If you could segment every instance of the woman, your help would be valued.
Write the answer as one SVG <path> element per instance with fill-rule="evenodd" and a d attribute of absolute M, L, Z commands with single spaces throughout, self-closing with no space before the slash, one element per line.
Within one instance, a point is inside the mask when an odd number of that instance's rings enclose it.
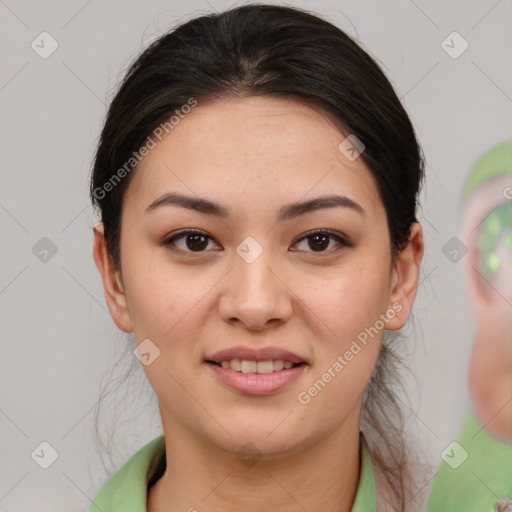
<path fill-rule="evenodd" d="M 411 122 L 386 77 L 367 53 L 338 28 L 311 14 L 287 7 L 251 5 L 191 20 L 151 44 L 133 63 L 111 104 L 96 152 L 90 192 L 102 220 L 94 229 L 94 258 L 102 277 L 107 305 L 118 328 L 133 334 L 145 373 L 158 398 L 164 435 L 141 449 L 101 489 L 90 510 L 119 511 L 315 510 L 346 511 L 395 510 L 416 509 L 418 490 L 411 475 L 398 400 L 391 388 L 399 361 L 389 345 L 388 334 L 405 325 L 416 295 L 423 244 L 422 229 L 416 218 L 417 199 L 424 172 L 422 156 Z"/>

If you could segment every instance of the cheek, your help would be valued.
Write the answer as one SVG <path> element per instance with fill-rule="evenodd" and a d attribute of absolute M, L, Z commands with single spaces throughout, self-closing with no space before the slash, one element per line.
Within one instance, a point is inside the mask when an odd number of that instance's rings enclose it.
<path fill-rule="evenodd" d="M 297 397 L 300 404 L 305 405 L 304 409 L 310 412 L 314 410 L 321 414 L 326 426 L 335 424 L 351 410 L 360 398 L 376 365 L 386 324 L 381 315 L 390 320 L 393 316 L 388 305 L 388 274 L 385 267 L 372 266 L 366 269 L 361 267 L 330 279 L 322 285 L 312 289 L 305 302 L 311 311 L 310 317 L 314 325 L 309 327 L 315 337 L 314 350 L 315 364 L 304 388 L 300 390 L 302 394 Z"/>
<path fill-rule="evenodd" d="M 333 342 L 329 344 L 337 350 L 342 348 L 366 329 L 372 327 L 383 313 L 387 311 L 389 296 L 389 277 L 387 267 L 374 258 L 366 263 L 360 258 L 354 258 L 354 265 L 348 265 L 340 267 L 339 271 L 330 273 L 319 285 L 317 280 L 301 279 L 303 293 L 299 295 L 314 314 L 312 318 L 317 318 L 316 323 L 325 335 L 320 337 Z"/>
<path fill-rule="evenodd" d="M 319 285 L 318 280 L 307 282 L 303 280 L 305 296 L 304 302 L 310 311 L 309 317 L 314 324 L 309 326 L 315 338 L 314 349 L 314 359 L 317 363 L 314 367 L 308 382 L 309 388 L 303 390 L 305 400 L 311 400 L 313 407 L 322 410 L 336 404 L 336 410 L 332 413 L 336 418 L 352 408 L 361 395 L 369 380 L 376 363 L 386 325 L 381 316 L 388 315 L 390 320 L 394 314 L 389 314 L 389 272 L 384 255 L 380 258 L 373 256 L 357 255 Z"/>
<path fill-rule="evenodd" d="M 155 251 L 138 248 L 131 250 L 127 246 L 127 257 L 123 264 L 125 279 L 125 288 L 129 311 L 137 340 L 147 338 L 154 339 L 157 343 L 162 344 L 173 337 L 186 326 L 190 330 L 193 326 L 189 320 L 199 313 L 202 298 L 208 289 L 214 286 L 214 279 L 210 285 L 207 272 L 200 279 L 197 274 L 197 269 L 174 266 L 170 264 Z"/>

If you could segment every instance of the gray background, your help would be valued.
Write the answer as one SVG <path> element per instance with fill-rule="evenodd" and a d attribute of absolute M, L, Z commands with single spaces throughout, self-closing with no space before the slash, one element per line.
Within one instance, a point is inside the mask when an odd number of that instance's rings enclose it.
<path fill-rule="evenodd" d="M 0 323 L 2 340 L 0 422 L 1 442 L 0 511 L 85 511 L 107 476 L 94 444 L 94 407 L 99 398 L 100 382 L 130 339 L 115 327 L 106 308 L 100 277 L 92 257 L 92 226 L 97 220 L 88 201 L 88 178 L 94 147 L 110 100 L 126 66 L 139 50 L 179 20 L 235 5 L 224 0 L 116 1 L 83 0 L 54 2 L 0 0 L 0 35 L 3 51 L 0 84 L 2 154 L 0 198 L 1 254 L 0 277 Z M 310 1 L 290 1 L 292 5 L 314 10 L 354 36 L 378 60 L 398 92 L 415 125 L 427 160 L 427 185 L 423 193 L 423 221 L 427 247 L 418 299 L 415 308 L 415 327 L 407 341 L 416 352 L 409 364 L 418 381 L 408 378 L 413 404 L 409 427 L 423 442 L 433 467 L 439 465 L 441 451 L 455 438 L 469 403 L 466 380 L 474 324 L 464 293 L 461 266 L 448 260 L 440 249 L 458 232 L 458 202 L 465 177 L 482 152 L 512 136 L 511 0 L 451 1 Z M 141 446 L 161 433 L 155 401 L 142 385 L 140 368 L 138 384 L 118 406 L 122 423 L 117 425 L 114 464 L 119 466 Z M 445 52 L 440 43 L 455 30 L 470 44 L 467 50 L 455 60 Z M 42 469 L 30 455 L 44 440 L 54 447 L 59 457 L 48 469 Z M 56 51 L 44 60 L 30 45 L 45 30 L 59 43 Z M 58 252 L 43 262 L 31 250 L 44 236 L 51 240 Z"/>

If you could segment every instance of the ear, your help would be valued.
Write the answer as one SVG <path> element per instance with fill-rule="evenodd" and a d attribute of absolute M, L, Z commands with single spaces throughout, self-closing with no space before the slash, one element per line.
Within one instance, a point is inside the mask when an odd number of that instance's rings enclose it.
<path fill-rule="evenodd" d="M 132 332 L 133 328 L 128 309 L 122 278 L 120 271 L 116 269 L 110 254 L 107 249 L 106 240 L 104 236 L 104 224 L 101 222 L 94 227 L 94 239 L 93 256 L 97 267 L 101 275 L 106 302 L 112 317 L 116 325 L 124 332 Z"/>
<path fill-rule="evenodd" d="M 420 264 L 423 256 L 424 250 L 423 233 L 421 225 L 416 222 L 411 225 L 408 244 L 398 255 L 397 259 L 393 264 L 391 275 L 391 283 L 390 306 L 396 313 L 392 320 L 388 322 L 386 328 L 392 330 L 397 330 L 403 327 L 409 315 L 416 296 L 418 285 Z"/>

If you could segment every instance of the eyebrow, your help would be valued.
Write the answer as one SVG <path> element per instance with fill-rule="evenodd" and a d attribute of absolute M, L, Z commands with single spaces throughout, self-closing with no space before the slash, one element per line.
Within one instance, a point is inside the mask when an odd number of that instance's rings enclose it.
<path fill-rule="evenodd" d="M 340 207 L 347 208 L 364 216 L 366 211 L 355 201 L 345 196 L 333 195 L 328 195 L 301 202 L 291 203 L 280 208 L 276 219 L 281 222 L 301 216 L 307 213 L 329 208 Z M 203 198 L 188 196 L 172 192 L 163 195 L 155 200 L 146 208 L 145 212 L 148 213 L 158 208 L 166 206 L 177 206 L 196 211 L 203 214 L 214 215 L 223 218 L 228 218 L 230 215 L 230 210 L 219 204 Z"/>

